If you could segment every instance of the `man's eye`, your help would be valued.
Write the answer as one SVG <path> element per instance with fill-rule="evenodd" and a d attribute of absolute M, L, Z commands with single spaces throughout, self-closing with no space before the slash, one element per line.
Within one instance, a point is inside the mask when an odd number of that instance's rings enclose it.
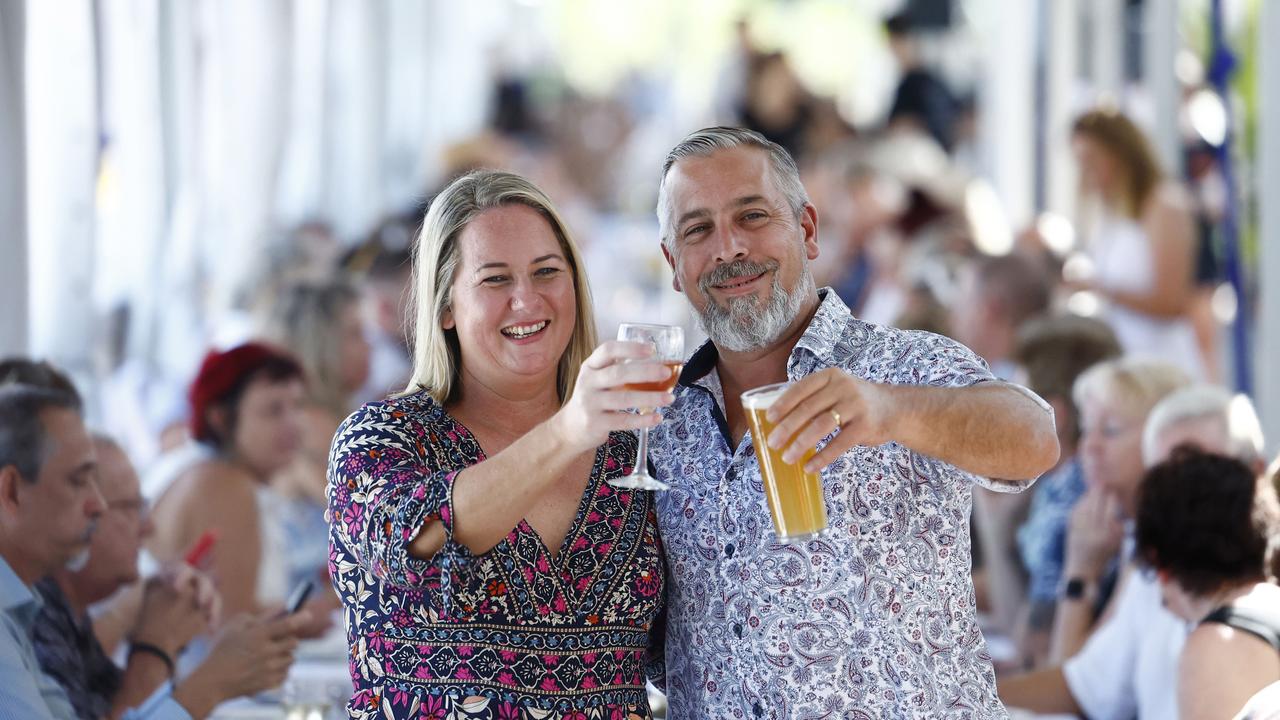
<path fill-rule="evenodd" d="M 707 229 L 707 225 L 695 225 L 687 229 L 684 234 L 686 238 L 687 237 L 703 232 Z"/>
<path fill-rule="evenodd" d="M 760 211 L 750 211 L 743 216 L 745 220 L 752 221 L 766 218 L 767 216 L 764 212 Z"/>

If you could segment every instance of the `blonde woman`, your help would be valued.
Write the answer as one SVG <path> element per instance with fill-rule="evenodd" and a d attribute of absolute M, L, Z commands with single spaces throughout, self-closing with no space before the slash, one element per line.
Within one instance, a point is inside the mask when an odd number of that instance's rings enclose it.
<path fill-rule="evenodd" d="M 1084 286 L 1102 296 L 1108 305 L 1107 318 L 1126 352 L 1164 359 L 1180 366 L 1197 380 L 1212 376 L 1214 353 L 1211 330 L 1200 340 L 1191 318 L 1197 303 L 1195 279 L 1196 241 L 1195 227 L 1187 194 L 1166 179 L 1144 134 L 1122 113 L 1096 109 L 1079 117 L 1073 125 L 1072 146 L 1080 171 L 1082 195 L 1097 213 L 1086 230 L 1089 254 L 1095 265 L 1095 277 Z"/>
<path fill-rule="evenodd" d="M 332 438 L 339 424 L 355 407 L 352 397 L 364 384 L 369 374 L 370 350 L 360 315 L 360 294 L 352 285 L 338 278 L 327 282 L 310 282 L 286 286 L 267 319 L 265 335 L 277 345 L 291 350 L 306 375 L 307 395 L 302 409 L 301 446 L 295 460 L 273 479 L 273 487 L 281 499 L 276 517 L 285 541 L 285 558 L 290 588 L 305 580 L 327 585 L 328 526 L 325 517 L 325 484 L 327 457 Z"/>
<path fill-rule="evenodd" d="M 664 374 L 657 362 L 622 362 L 652 357 L 646 345 L 595 341 L 591 304 L 580 253 L 555 209 L 540 189 L 510 172 L 480 171 L 458 178 L 432 202 L 414 249 L 415 355 L 413 380 L 402 396 L 366 405 L 345 421 L 334 439 L 329 468 L 332 579 L 345 606 L 355 694 L 348 707 L 352 718 L 464 717 L 505 718 L 649 718 L 644 676 L 651 630 L 662 606 L 664 569 L 651 493 L 613 489 L 604 481 L 628 472 L 636 459 L 636 439 L 627 431 L 658 424 L 658 415 L 626 413 L 627 408 L 666 406 L 670 394 L 628 391 L 622 385 L 657 380 Z"/>

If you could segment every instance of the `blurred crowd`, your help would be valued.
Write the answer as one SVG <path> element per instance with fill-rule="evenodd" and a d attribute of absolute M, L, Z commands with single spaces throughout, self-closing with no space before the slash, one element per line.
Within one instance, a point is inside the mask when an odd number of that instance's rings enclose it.
<path fill-rule="evenodd" d="M 1080 181 L 1078 223 L 1033 222 L 1023 229 L 991 228 L 981 203 L 974 150 L 974 106 L 922 60 L 914 27 L 897 17 L 885 24 L 902 76 L 882 125 L 857 129 L 842 117 L 834 100 L 808 91 L 783 54 L 756 48 L 745 25 L 725 70 L 719 122 L 753 128 L 793 153 L 821 218 L 816 284 L 833 288 L 857 316 L 871 322 L 943 333 L 974 349 L 1000 377 L 1027 386 L 1054 407 L 1062 452 L 1060 464 L 1019 496 L 975 491 L 973 525 L 977 603 L 987 619 L 1003 697 L 1009 705 L 1102 718 L 1165 717 L 1172 686 L 1189 701 L 1228 690 L 1201 687 L 1227 655 L 1248 687 L 1249 670 L 1276 660 L 1249 660 L 1248 637 L 1227 649 L 1187 627 L 1221 605 L 1280 607 L 1270 550 L 1279 540 L 1277 523 L 1261 429 L 1249 401 L 1226 390 L 1212 299 L 1221 281 L 1217 230 L 1223 208 L 1219 170 L 1201 142 L 1187 140 L 1188 177 L 1163 173 L 1142 130 L 1122 113 L 1102 107 L 1079 115 L 1070 135 Z M 338 238 L 321 218 L 290 231 L 243 299 L 232 343 L 211 349 L 182 391 L 149 412 L 143 433 L 113 428 L 126 411 L 107 407 L 99 432 L 85 438 L 97 454 L 96 530 L 87 558 L 70 569 L 48 556 L 45 612 L 66 611 L 65 626 L 99 666 L 55 671 L 88 718 L 146 697 L 156 683 L 121 683 L 137 655 L 155 648 L 174 671 L 218 676 L 216 699 L 252 692 L 277 676 L 227 668 L 226 655 L 271 659 L 272 639 L 318 637 L 327 631 L 338 603 L 328 579 L 325 467 L 334 430 L 360 404 L 405 390 L 412 362 L 407 330 L 413 242 L 432 190 L 419 205 L 391 214 L 360 239 Z M 620 319 L 688 320 L 667 276 L 651 225 L 617 220 L 651 198 L 636 198 L 621 169 L 634 130 L 628 98 L 587 98 L 564 92 L 552 103 L 540 101 L 528 79 L 511 76 L 495 81 L 490 127 L 447 151 L 441 185 L 470 168 L 499 167 L 524 173 L 554 198 L 583 245 L 597 294 L 602 337 L 611 337 Z M 0 440 L 31 432 L 84 434 L 76 388 L 54 367 L 14 357 L 0 366 L 0 383 L 27 387 L 0 394 Z M 287 628 L 266 631 L 291 589 L 309 580 L 317 591 Z M 69 638 L 36 638 L 44 667 L 60 667 Z M 135 650 L 121 672 L 109 657 L 131 643 Z M 50 413 L 76 418 L 68 431 Z"/>

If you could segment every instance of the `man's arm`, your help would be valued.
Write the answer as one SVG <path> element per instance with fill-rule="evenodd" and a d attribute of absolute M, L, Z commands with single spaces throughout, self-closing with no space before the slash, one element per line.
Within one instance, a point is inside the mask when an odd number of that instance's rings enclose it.
<path fill-rule="evenodd" d="M 778 423 L 769 444 L 776 448 L 785 447 L 784 460 L 793 462 L 837 428 L 838 415 L 840 433 L 805 466 L 812 472 L 827 466 L 855 445 L 877 446 L 891 441 L 974 474 L 1009 482 L 1036 478 L 1058 462 L 1059 448 L 1051 409 L 1031 393 L 1011 384 L 993 381 L 966 387 L 935 387 L 870 383 L 838 368 L 827 368 L 796 383 L 769 411 L 770 420 Z"/>

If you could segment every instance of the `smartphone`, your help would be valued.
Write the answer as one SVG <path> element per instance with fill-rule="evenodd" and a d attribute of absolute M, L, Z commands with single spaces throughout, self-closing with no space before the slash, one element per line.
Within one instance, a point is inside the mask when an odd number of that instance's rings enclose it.
<path fill-rule="evenodd" d="M 204 532 L 191 547 L 186 554 L 184 558 L 186 564 L 196 568 L 200 568 L 204 565 L 218 538 L 218 532 L 214 529 L 209 529 Z"/>
<path fill-rule="evenodd" d="M 293 614 L 300 610 L 305 603 L 314 588 L 314 583 L 310 580 L 303 580 L 294 588 L 289 597 L 286 607 L 286 614 Z"/>

